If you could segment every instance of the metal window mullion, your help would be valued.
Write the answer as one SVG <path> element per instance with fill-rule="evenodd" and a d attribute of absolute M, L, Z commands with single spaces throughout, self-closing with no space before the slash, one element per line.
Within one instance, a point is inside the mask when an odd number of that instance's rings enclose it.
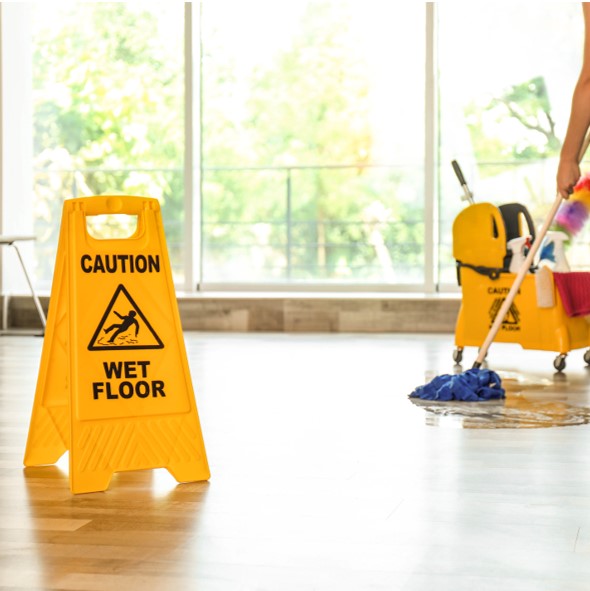
<path fill-rule="evenodd" d="M 194 265 L 193 258 L 193 230 L 192 226 L 194 181 L 193 176 L 193 107 L 192 103 L 193 91 L 192 85 L 193 75 L 193 62 L 192 9 L 192 3 L 186 2 L 184 6 L 184 164 L 183 168 L 184 186 L 184 196 L 183 200 L 184 218 L 183 254 L 184 270 L 184 290 L 188 291 L 192 290 Z"/>
<path fill-rule="evenodd" d="M 436 291 L 437 274 L 436 270 L 438 257 L 437 252 L 437 212 L 436 189 L 438 145 L 437 130 L 437 93 L 435 27 L 436 6 L 434 2 L 426 2 L 425 7 L 425 95 L 424 160 L 424 277 L 425 283 L 424 288 L 426 293 L 432 293 Z"/>
<path fill-rule="evenodd" d="M 185 76 L 185 98 L 184 113 L 185 117 L 184 200 L 184 230 L 183 251 L 184 271 L 184 290 L 192 293 L 201 280 L 202 272 L 201 218 L 202 152 L 202 137 L 201 130 L 202 124 L 201 73 L 201 3 L 185 2 L 184 44 L 185 60 L 184 70 Z M 193 4 L 197 4 L 197 9 L 193 10 Z"/>

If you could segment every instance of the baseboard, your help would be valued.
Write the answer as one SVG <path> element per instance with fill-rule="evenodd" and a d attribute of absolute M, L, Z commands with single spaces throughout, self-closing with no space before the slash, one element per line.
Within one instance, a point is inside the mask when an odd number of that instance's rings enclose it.
<path fill-rule="evenodd" d="M 335 332 L 388 333 L 394 332 L 425 333 L 453 333 L 461 299 L 455 294 L 430 296 L 401 294 L 376 294 L 372 295 L 346 294 L 230 294 L 197 294 L 177 296 L 182 329 L 198 331 L 259 332 Z M 40 329 L 40 321 L 31 296 L 10 296 L 7 305 L 7 329 Z M 41 296 L 42 306 L 47 313 L 50 298 Z"/>

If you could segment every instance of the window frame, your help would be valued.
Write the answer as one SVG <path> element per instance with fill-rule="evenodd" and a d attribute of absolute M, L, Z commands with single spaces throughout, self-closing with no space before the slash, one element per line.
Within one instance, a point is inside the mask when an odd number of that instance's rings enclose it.
<path fill-rule="evenodd" d="M 191 294 L 198 292 L 345 292 L 356 293 L 367 292 L 418 293 L 431 294 L 440 290 L 438 283 L 437 229 L 438 219 L 437 204 L 438 200 L 437 99 L 436 54 L 436 5 L 432 2 L 424 3 L 426 56 L 424 69 L 425 107 L 424 156 L 424 282 L 415 284 L 354 283 L 318 282 L 301 284 L 285 282 L 275 284 L 265 283 L 214 283 L 203 281 L 203 234 L 201 230 L 203 215 L 203 171 L 201 126 L 203 118 L 201 21 L 202 2 L 184 4 L 184 38 L 185 112 L 184 208 L 183 259 L 184 280 L 175 287 L 180 292 Z M 16 54 L 24 63 L 27 53 L 20 45 L 27 35 L 9 34 L 27 27 L 26 13 L 31 8 L 31 3 L 1 3 L 0 8 L 0 30 L 2 37 L 0 60 L 0 133 L 2 140 L 0 148 L 0 171 L 2 178 L 0 189 L 0 227 L 2 232 L 31 232 L 33 227 L 32 210 L 32 180 L 24 171 L 32 170 L 32 148 L 14 149 L 15 126 L 10 124 L 11 105 L 17 102 L 25 106 L 18 127 L 23 130 L 23 119 L 32 121 L 32 108 L 26 98 L 31 93 L 31 83 L 21 71 L 16 84 L 9 78 L 8 55 L 12 63 Z M 3 264 L 0 291 L 14 288 L 14 274 L 9 266 Z M 29 195 L 26 207 L 22 208 L 22 201 L 13 195 Z M 28 263 L 33 264 L 33 251 L 24 253 Z M 22 213 L 28 211 L 28 220 Z"/>

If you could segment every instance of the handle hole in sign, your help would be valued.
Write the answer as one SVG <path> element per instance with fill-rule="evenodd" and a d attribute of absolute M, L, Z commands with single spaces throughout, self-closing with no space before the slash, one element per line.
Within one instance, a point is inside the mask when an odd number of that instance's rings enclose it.
<path fill-rule="evenodd" d="M 137 230 L 138 224 L 138 216 L 125 214 L 104 214 L 100 215 L 86 216 L 86 225 L 89 235 L 94 238 L 101 240 L 130 238 L 134 236 Z"/>

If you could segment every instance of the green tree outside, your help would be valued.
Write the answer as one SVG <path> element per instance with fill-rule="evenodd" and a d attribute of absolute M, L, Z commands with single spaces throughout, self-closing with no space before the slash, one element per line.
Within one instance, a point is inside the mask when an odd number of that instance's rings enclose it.
<path fill-rule="evenodd" d="M 179 257 L 183 231 L 183 61 L 182 38 L 173 43 L 160 32 L 158 14 L 126 3 L 76 3 L 51 6 L 52 18 L 47 19 L 47 11 L 38 12 L 34 24 L 33 89 L 36 219 L 36 232 L 40 239 L 39 273 L 46 278 L 51 276 L 53 258 L 44 254 L 55 250 L 63 199 L 74 196 L 112 194 L 146 195 L 160 199 L 173 266 L 180 270 Z M 182 9 L 177 13 L 178 30 L 182 31 Z M 116 231 L 112 223 L 109 231 L 107 219 L 105 234 Z"/>
<path fill-rule="evenodd" d="M 207 4 L 204 9 L 205 31 L 212 31 L 204 41 L 204 143 L 205 185 L 204 189 L 205 255 L 217 264 L 210 264 L 212 274 L 224 264 L 214 255 L 222 251 L 222 244 L 243 245 L 244 266 L 248 267 L 247 244 L 254 244 L 261 222 L 266 222 L 265 244 L 269 246 L 269 279 L 388 281 L 387 270 L 394 265 L 399 269 L 421 269 L 423 262 L 423 242 L 422 203 L 405 204 L 395 199 L 396 187 L 406 179 L 397 169 L 371 169 L 372 131 L 370 119 L 370 92 L 366 61 L 354 36 L 347 3 L 308 1 L 298 29 L 288 47 L 274 55 L 270 61 L 251 69 L 245 82 L 237 76 L 235 65 L 224 60 L 224 48 L 216 45 L 215 27 L 208 19 Z M 225 97 L 243 95 L 243 108 L 218 110 Z M 238 171 L 241 166 L 265 169 Z M 334 165 L 352 165 L 349 169 Z M 380 241 L 379 249 L 371 242 Z"/>

